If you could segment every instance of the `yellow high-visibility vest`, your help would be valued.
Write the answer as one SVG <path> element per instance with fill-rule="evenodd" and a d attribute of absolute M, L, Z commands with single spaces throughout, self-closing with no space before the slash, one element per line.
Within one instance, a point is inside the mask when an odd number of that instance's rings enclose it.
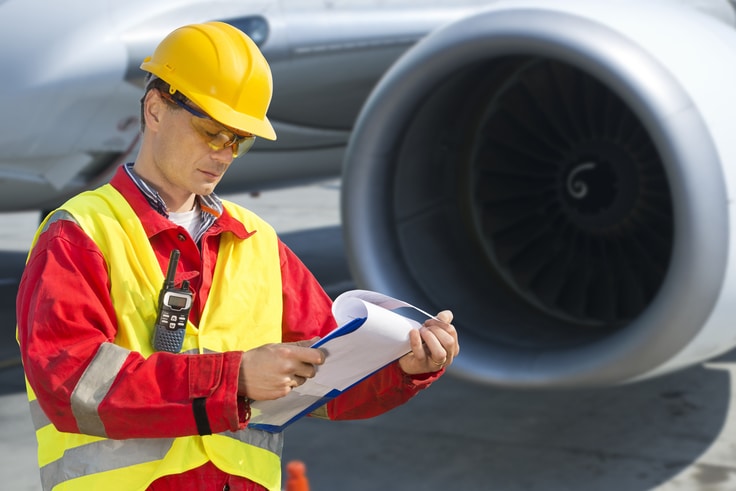
<path fill-rule="evenodd" d="M 211 461 L 224 472 L 248 478 L 273 491 L 280 490 L 282 435 L 250 429 L 203 436 L 161 439 L 139 439 L 115 440 L 81 434 L 59 432 L 42 413 L 32 389 L 26 382 L 39 448 L 38 458 L 44 489 L 67 490 L 143 490 L 160 476 L 181 473 Z M 281 341 L 282 301 L 281 276 L 277 237 L 271 226 L 247 210 L 225 201 L 225 208 L 250 231 L 257 231 L 244 241 L 229 233 L 222 233 L 211 290 L 198 327 L 188 322 L 182 352 L 193 353 L 244 351 L 264 344 Z M 119 328 L 115 342 L 103 344 L 97 354 L 113 372 L 123 363 L 130 350 L 149 356 L 152 352 L 151 337 L 156 318 L 158 295 L 164 276 L 139 219 L 122 195 L 109 184 L 72 198 L 59 209 L 67 211 L 102 251 L 108 266 L 112 298 Z M 34 240 L 34 245 L 44 226 L 44 222 Z"/>

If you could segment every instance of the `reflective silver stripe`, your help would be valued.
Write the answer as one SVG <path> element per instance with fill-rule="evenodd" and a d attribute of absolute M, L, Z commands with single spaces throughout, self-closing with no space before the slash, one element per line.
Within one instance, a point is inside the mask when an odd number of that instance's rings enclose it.
<path fill-rule="evenodd" d="M 270 433 L 265 431 L 247 428 L 236 432 L 229 431 L 218 433 L 218 435 L 232 438 L 244 443 L 264 449 L 281 456 L 283 447 L 283 433 Z"/>
<path fill-rule="evenodd" d="M 61 458 L 44 466 L 40 470 L 42 486 L 44 490 L 49 490 L 60 483 L 72 479 L 92 474 L 113 470 L 163 459 L 173 444 L 173 438 L 161 439 L 102 440 L 66 450 Z"/>
<path fill-rule="evenodd" d="M 41 408 L 39 403 L 37 399 L 29 402 L 31 417 L 34 427 L 36 431 L 52 423 Z"/>
<path fill-rule="evenodd" d="M 55 222 L 61 220 L 66 220 L 71 221 L 75 223 L 78 223 L 74 217 L 68 212 L 64 210 L 57 210 L 50 216 L 44 225 L 40 233 L 46 232 L 50 225 Z"/>
<path fill-rule="evenodd" d="M 71 408 L 80 432 L 85 434 L 106 437 L 106 431 L 98 412 L 99 405 L 105 397 L 130 352 L 126 349 L 111 343 L 103 343 L 98 350 L 94 358 L 83 374 L 71 395 Z"/>
<path fill-rule="evenodd" d="M 42 484 L 44 490 L 50 489 L 62 482 L 84 476 L 155 461 L 162 460 L 173 444 L 175 440 L 170 438 L 164 439 L 152 439 L 102 440 L 66 450 L 61 458 L 44 466 L 40 470 Z M 235 432 L 226 432 L 217 434 L 224 436 L 271 451 L 280 456 L 282 452 L 283 442 L 283 433 L 273 433 L 252 429 L 246 429 Z"/>

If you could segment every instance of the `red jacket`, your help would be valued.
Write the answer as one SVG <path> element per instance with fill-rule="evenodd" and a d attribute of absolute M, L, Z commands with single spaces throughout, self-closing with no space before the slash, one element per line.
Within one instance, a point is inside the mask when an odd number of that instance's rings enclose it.
<path fill-rule="evenodd" d="M 79 432 L 71 410 L 70 395 L 102 343 L 114 341 L 117 329 L 111 298 L 105 261 L 95 243 L 73 222 L 61 220 L 53 223 L 40 237 L 30 256 L 20 284 L 17 302 L 18 335 L 25 372 L 43 410 L 59 431 Z M 237 394 L 240 352 L 216 354 L 219 359 L 213 364 L 211 354 L 203 364 L 199 355 L 155 353 L 145 360 L 139 353 L 132 352 L 98 410 L 108 436 L 116 439 L 182 436 L 198 434 L 189 397 L 191 387 L 211 386 L 207 406 L 210 427 L 213 433 L 243 428 L 247 424 L 243 401 Z M 216 262 L 220 233 L 229 232 L 242 236 L 248 235 L 246 229 L 225 211 L 203 236 L 199 249 L 188 234 L 153 209 L 135 184 L 121 167 L 110 182 L 129 202 L 141 221 L 164 273 L 168 263 L 168 251 L 175 247 L 181 251 L 179 270 L 188 272 L 181 279 L 188 279 L 196 296 L 189 319 L 197 326 L 209 292 Z M 282 341 L 287 342 L 323 336 L 335 327 L 330 300 L 311 273 L 286 245 L 279 242 L 283 291 Z M 373 417 L 405 402 L 436 379 L 440 373 L 408 377 L 395 362 L 327 404 L 329 419 L 355 419 Z M 151 486 L 156 489 L 165 489 L 163 481 L 178 489 L 199 489 L 196 483 L 215 475 L 232 489 L 262 489 L 251 482 L 223 474 L 206 465 L 182 475 L 160 479 Z M 223 373 L 219 381 L 210 375 L 214 367 Z"/>

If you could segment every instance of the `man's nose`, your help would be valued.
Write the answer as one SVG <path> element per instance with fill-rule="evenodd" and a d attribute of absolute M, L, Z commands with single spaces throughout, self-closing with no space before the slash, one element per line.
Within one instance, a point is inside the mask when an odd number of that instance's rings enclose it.
<path fill-rule="evenodd" d="M 213 156 L 214 160 L 222 163 L 229 164 L 234 160 L 233 153 L 233 148 L 229 146 L 227 147 L 223 147 L 222 149 L 213 151 Z"/>

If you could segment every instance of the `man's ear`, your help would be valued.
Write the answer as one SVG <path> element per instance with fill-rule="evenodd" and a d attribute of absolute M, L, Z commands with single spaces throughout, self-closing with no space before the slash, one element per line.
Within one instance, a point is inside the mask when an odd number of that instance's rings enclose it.
<path fill-rule="evenodd" d="M 145 126 L 156 132 L 161 123 L 162 114 L 166 109 L 166 103 L 155 90 L 149 90 L 144 99 L 144 105 L 143 116 L 145 119 Z"/>

